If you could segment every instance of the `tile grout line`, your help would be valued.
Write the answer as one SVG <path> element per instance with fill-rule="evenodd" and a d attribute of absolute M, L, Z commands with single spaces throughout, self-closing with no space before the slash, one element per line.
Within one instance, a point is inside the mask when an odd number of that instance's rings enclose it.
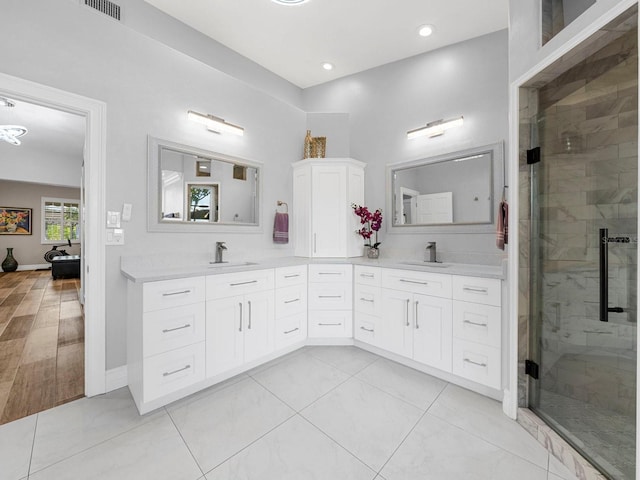
<path fill-rule="evenodd" d="M 417 420 L 409 431 L 400 442 L 382 466 L 376 473 L 381 476 L 381 472 L 401 447 L 405 443 L 407 439 L 426 415 L 431 407 L 438 399 L 442 394 L 449 384 L 448 381 L 446 384 L 427 408 L 423 412 L 421 416 Z"/>
<path fill-rule="evenodd" d="M 34 415 L 36 415 L 34 430 L 31 448 L 31 452 L 29 458 L 29 463 L 27 471 L 27 479 L 30 477 L 31 473 L 31 468 L 34 450 L 35 444 L 36 435 L 38 426 L 39 417 L 39 413 Z"/>
<path fill-rule="evenodd" d="M 186 441 L 182 433 L 175 422 L 171 414 L 164 405 L 163 409 L 169 418 L 188 451 L 201 473 L 201 478 L 205 476 L 205 472 L 203 471 L 202 467 L 196 458 L 187 442 Z"/>

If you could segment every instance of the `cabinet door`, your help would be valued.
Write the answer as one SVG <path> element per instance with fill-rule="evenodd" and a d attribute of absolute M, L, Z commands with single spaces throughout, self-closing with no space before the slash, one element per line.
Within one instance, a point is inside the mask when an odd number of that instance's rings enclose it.
<path fill-rule="evenodd" d="M 346 216 L 349 206 L 346 194 L 347 188 L 346 167 L 314 166 L 312 170 L 312 182 L 313 186 L 311 211 L 312 225 L 312 257 L 345 257 L 347 253 L 346 238 Z"/>
<path fill-rule="evenodd" d="M 245 296 L 241 320 L 243 324 L 244 342 L 244 362 L 248 362 L 259 358 L 271 353 L 274 349 L 275 320 L 274 311 L 274 292 L 265 292 L 257 293 Z"/>
<path fill-rule="evenodd" d="M 383 289 L 382 312 L 382 317 L 380 321 L 379 334 L 380 347 L 391 352 L 411 358 L 413 354 L 413 309 L 411 304 L 414 296 L 410 293 L 395 290 Z"/>
<path fill-rule="evenodd" d="M 413 358 L 417 361 L 451 373 L 452 365 L 452 304 L 451 300 L 437 297 L 415 294 L 412 305 L 414 312 Z"/>
<path fill-rule="evenodd" d="M 239 296 L 216 300 L 208 301 L 206 307 L 206 372 L 208 378 L 241 365 L 243 361 L 243 333 L 246 326 L 242 323 L 243 297 Z"/>

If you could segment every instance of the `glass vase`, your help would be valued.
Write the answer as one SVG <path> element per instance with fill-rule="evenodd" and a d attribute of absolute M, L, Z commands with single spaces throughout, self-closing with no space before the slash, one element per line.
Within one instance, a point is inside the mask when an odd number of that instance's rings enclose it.
<path fill-rule="evenodd" d="M 367 258 L 372 259 L 378 259 L 379 257 L 379 250 L 378 248 L 370 247 L 365 247 L 365 250 Z"/>

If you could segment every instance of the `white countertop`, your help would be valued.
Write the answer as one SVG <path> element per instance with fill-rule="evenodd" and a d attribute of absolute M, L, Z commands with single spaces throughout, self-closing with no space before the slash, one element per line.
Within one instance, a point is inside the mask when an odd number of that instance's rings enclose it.
<path fill-rule="evenodd" d="M 282 257 L 250 262 L 231 262 L 220 264 L 211 264 L 205 261 L 198 263 L 191 263 L 187 265 L 173 266 L 166 263 L 138 261 L 127 261 L 123 258 L 121 266 L 121 273 L 129 280 L 138 283 L 158 281 L 198 276 L 211 275 L 275 268 L 299 265 L 324 264 L 347 264 L 428 272 L 437 273 L 503 279 L 507 276 L 502 266 L 498 266 L 474 264 L 434 263 L 394 259 L 385 259 L 373 260 L 361 257 L 347 258 L 323 258 L 313 259 L 301 257 Z"/>

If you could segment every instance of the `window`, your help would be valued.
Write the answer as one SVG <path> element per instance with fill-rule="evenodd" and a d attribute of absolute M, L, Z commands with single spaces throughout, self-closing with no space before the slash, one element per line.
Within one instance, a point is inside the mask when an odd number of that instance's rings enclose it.
<path fill-rule="evenodd" d="M 74 243 L 79 243 L 80 239 L 80 215 L 79 200 L 42 197 L 41 223 L 42 239 L 42 244 L 65 242 L 68 238 Z"/>

